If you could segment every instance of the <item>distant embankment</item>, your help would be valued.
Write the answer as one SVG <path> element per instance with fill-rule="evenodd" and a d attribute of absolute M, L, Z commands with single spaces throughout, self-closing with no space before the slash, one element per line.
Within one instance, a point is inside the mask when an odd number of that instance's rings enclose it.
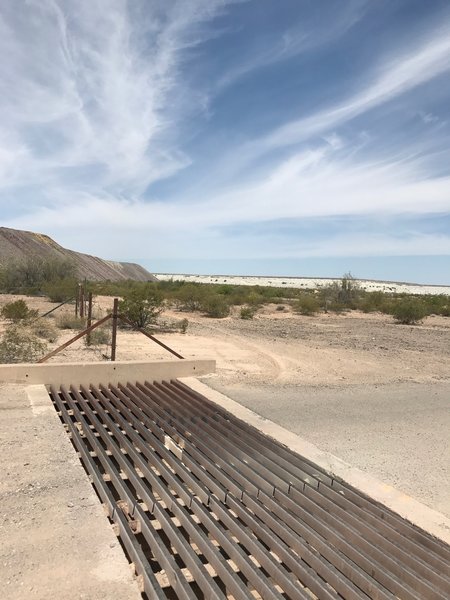
<path fill-rule="evenodd" d="M 173 280 L 202 283 L 215 284 L 221 284 L 225 283 L 237 285 L 280 287 L 286 287 L 302 289 L 319 289 L 341 280 L 340 278 L 314 278 L 292 277 L 270 277 L 250 276 L 216 275 L 172 274 L 156 273 L 157 278 L 162 281 Z M 430 285 L 423 285 L 417 284 L 367 280 L 363 279 L 355 279 L 362 289 L 371 292 L 376 291 L 425 295 L 423 294 L 438 294 L 450 295 L 450 286 Z"/>
<path fill-rule="evenodd" d="M 139 281 L 157 281 L 156 277 L 139 265 L 132 263 L 108 261 L 97 257 L 69 250 L 61 246 L 48 236 L 32 232 L 0 227 L 0 264 L 5 266 L 13 262 L 30 260 L 36 258 L 46 260 L 70 260 L 75 266 L 78 277 L 98 281 L 107 280 L 116 281 L 129 279 Z"/>

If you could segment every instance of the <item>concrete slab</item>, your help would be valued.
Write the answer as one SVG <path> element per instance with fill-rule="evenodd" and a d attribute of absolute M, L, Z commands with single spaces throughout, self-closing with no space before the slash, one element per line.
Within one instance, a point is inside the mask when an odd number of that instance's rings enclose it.
<path fill-rule="evenodd" d="M 426 506 L 408 495 L 389 485 L 356 468 L 330 453 L 323 451 L 305 439 L 241 405 L 224 394 L 193 378 L 185 378 L 181 381 L 234 415 L 317 465 L 336 479 L 347 482 L 356 489 L 377 501 L 445 543 L 450 544 L 450 519 L 441 513 Z"/>
<path fill-rule="evenodd" d="M 101 362 L 91 363 L 12 364 L 0 365 L 0 382 L 11 383 L 36 384 L 52 384 L 57 387 L 74 383 L 86 385 L 92 384 L 96 385 L 107 382 L 116 385 L 120 382 L 149 380 L 154 381 L 169 380 L 173 378 L 204 375 L 215 371 L 216 364 L 214 360 L 197 360 L 177 359 L 177 360 Z"/>
<path fill-rule="evenodd" d="M 98 499 L 55 412 L 44 386 L 31 386 L 28 397 L 26 386 L 2 383 L 0 387 L 0 453 L 2 465 L 2 475 L 0 479 L 0 566 L 1 596 L 10 600 L 22 600 L 32 598 L 50 600 L 139 600 L 141 595 L 126 558 Z"/>

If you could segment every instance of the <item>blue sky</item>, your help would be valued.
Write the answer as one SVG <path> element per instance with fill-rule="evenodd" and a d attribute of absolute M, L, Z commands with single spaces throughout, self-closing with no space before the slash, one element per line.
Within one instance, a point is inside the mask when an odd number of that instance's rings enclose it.
<path fill-rule="evenodd" d="M 349 270 L 356 276 L 450 284 L 450 5 L 447 0 L 178 0 L 1 0 L 0 11 L 0 197 L 2 225 L 47 233 L 66 247 L 112 259 L 137 261 L 156 272 L 182 272 L 338 276 Z"/>

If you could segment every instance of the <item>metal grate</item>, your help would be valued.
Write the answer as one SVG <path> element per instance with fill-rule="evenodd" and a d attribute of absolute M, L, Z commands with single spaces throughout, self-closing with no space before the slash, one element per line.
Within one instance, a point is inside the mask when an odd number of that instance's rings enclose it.
<path fill-rule="evenodd" d="M 93 483 L 119 533 L 119 537 L 142 582 L 143 593 L 147 598 L 330 599 L 450 599 L 450 548 L 354 490 L 332 478 L 317 467 L 230 414 L 177 380 L 169 382 L 90 387 L 50 388 L 52 398 Z"/>

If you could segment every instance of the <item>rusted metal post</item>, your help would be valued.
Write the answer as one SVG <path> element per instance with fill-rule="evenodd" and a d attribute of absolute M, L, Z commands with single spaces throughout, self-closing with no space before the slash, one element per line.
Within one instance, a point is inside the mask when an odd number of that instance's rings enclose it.
<path fill-rule="evenodd" d="M 92 321 L 92 292 L 89 292 L 88 299 L 87 320 L 87 328 L 91 327 Z M 89 331 L 86 336 L 86 342 L 87 346 L 90 346 L 91 342 L 91 332 Z"/>
<path fill-rule="evenodd" d="M 80 284 L 78 284 L 75 295 L 75 317 L 78 317 L 79 311 L 79 307 L 80 289 L 79 291 Z"/>
<path fill-rule="evenodd" d="M 80 294 L 79 307 L 80 317 L 83 318 L 84 318 L 85 310 L 85 305 L 84 288 L 83 284 L 80 284 Z"/>
<path fill-rule="evenodd" d="M 111 353 L 111 361 L 115 361 L 116 357 L 116 346 L 117 332 L 118 310 L 118 298 L 115 298 L 114 300 L 112 318 L 112 330 Z"/>

